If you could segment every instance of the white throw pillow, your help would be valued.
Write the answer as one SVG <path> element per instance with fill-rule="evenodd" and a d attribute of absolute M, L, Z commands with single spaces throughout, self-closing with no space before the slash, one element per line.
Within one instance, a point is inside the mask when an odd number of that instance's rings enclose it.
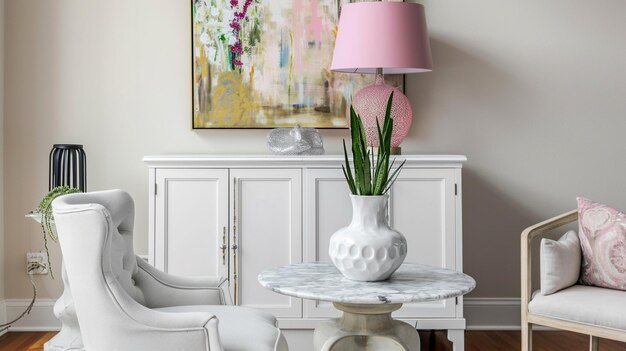
<path fill-rule="evenodd" d="M 540 271 L 541 295 L 550 295 L 560 290 L 575 285 L 579 278 L 581 265 L 581 250 L 579 237 L 575 231 L 569 231 L 557 241 L 545 238 L 541 240 L 540 251 Z"/>

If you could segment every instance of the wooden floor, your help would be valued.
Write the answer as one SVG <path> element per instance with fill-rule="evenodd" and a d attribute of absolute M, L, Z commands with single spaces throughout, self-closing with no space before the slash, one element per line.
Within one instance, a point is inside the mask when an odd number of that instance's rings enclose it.
<path fill-rule="evenodd" d="M 10 351 L 43 350 L 43 344 L 55 335 L 57 332 L 44 332 L 40 333 L 30 332 L 10 332 L 0 337 L 0 351 Z"/>
<path fill-rule="evenodd" d="M 520 350 L 520 333 L 504 331 L 467 331 L 466 336 L 466 344 L 465 351 L 513 351 Z M 588 337 L 583 335 L 565 332 L 534 332 L 534 351 L 588 351 Z M 41 333 L 27 332 L 21 333 L 13 332 L 0 336 L 0 351 L 35 351 L 43 350 L 43 344 L 56 333 Z M 423 351 L 452 351 L 451 343 L 447 341 L 444 332 L 420 332 Z M 621 343 L 609 340 L 601 339 L 600 346 L 600 351 L 626 351 L 626 343 Z"/>
<path fill-rule="evenodd" d="M 465 351 L 515 351 L 521 349 L 521 336 L 519 331 L 466 331 L 466 343 Z M 589 351 L 589 337 L 584 335 L 568 332 L 545 331 L 541 332 L 533 332 L 533 351 Z M 422 350 L 447 351 L 452 351 L 451 343 L 446 339 L 445 332 L 437 331 L 433 340 L 432 333 L 424 332 L 420 332 Z M 626 343 L 617 342 L 611 340 L 601 339 L 600 344 L 600 351 L 626 351 Z"/>

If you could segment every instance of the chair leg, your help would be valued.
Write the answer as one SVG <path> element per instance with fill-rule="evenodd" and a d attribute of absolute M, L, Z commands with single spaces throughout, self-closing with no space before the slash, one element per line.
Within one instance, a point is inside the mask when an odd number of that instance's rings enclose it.
<path fill-rule="evenodd" d="M 599 338 L 595 336 L 590 336 L 590 346 L 589 350 L 592 351 L 599 351 Z"/>
<path fill-rule="evenodd" d="M 521 328 L 521 340 L 522 346 L 521 351 L 532 351 L 532 324 L 523 322 Z"/>

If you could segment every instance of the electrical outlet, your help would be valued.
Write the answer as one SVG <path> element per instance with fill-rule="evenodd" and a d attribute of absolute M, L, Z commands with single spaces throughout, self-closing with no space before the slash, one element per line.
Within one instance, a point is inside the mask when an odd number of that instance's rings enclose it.
<path fill-rule="evenodd" d="M 26 254 L 26 268 L 27 274 L 31 274 L 42 275 L 48 274 L 48 264 L 47 255 L 42 252 L 30 252 Z"/>

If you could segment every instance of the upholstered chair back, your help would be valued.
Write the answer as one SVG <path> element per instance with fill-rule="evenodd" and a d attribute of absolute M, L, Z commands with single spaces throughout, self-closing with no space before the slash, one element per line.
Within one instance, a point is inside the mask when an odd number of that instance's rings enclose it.
<path fill-rule="evenodd" d="M 141 290 L 135 286 L 133 275 L 138 273 L 137 259 L 133 252 L 133 234 L 134 204 L 132 198 L 126 193 L 120 190 L 72 194 L 59 197 L 53 203 L 53 213 L 63 255 L 64 263 L 85 345 L 110 345 L 113 336 L 117 338 L 128 336 L 143 329 L 142 324 L 148 323 L 151 318 L 160 318 L 155 312 L 145 307 L 145 298 Z M 132 321 L 132 315 L 141 316 L 145 321 Z"/>
<path fill-rule="evenodd" d="M 103 263 L 108 261 L 111 273 L 116 279 L 122 289 L 131 297 L 140 304 L 145 305 L 145 301 L 142 291 L 135 284 L 135 277 L 138 273 L 137 261 L 133 246 L 134 206 L 134 202 L 127 192 L 118 190 L 68 195 L 56 203 L 55 209 L 68 205 L 72 206 L 81 205 L 87 210 L 95 211 L 104 216 L 106 227 L 109 233 L 105 245 L 106 251 Z M 82 237 L 92 234 L 88 230 L 93 227 L 86 226 L 82 232 L 80 228 L 76 228 Z M 55 213 L 55 217 L 60 216 Z"/>

